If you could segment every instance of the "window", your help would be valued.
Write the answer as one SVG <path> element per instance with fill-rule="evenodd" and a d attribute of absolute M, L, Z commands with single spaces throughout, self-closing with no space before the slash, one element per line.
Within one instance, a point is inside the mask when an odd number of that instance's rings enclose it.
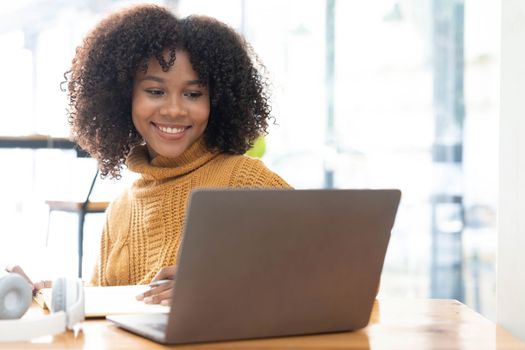
<path fill-rule="evenodd" d="M 491 318 L 495 318 L 495 269 L 497 196 L 498 58 L 498 2 L 494 0 L 467 0 L 463 2 L 388 0 L 364 2 L 330 0 L 306 2 L 297 0 L 225 0 L 157 1 L 172 7 L 182 16 L 194 13 L 213 15 L 245 34 L 266 67 L 273 85 L 273 105 L 277 123 L 266 138 L 267 150 L 263 161 L 297 188 L 371 188 L 394 187 L 404 191 L 387 256 L 381 286 L 381 294 L 390 296 L 443 297 L 458 298 Z M 4 112 L 0 117 L 0 129 L 4 135 L 20 135 L 33 133 L 68 136 L 65 94 L 58 89 L 77 44 L 88 29 L 109 11 L 133 3 L 129 1 L 92 1 L 42 7 L 38 1 L 28 1 L 0 5 L 0 44 L 7 54 L 0 56 L 0 64 L 6 68 L 0 90 Z M 0 236 L 0 255 L 11 261 L 18 259 L 30 244 L 32 254 L 49 255 L 42 249 L 48 214 L 42 200 L 50 197 L 81 196 L 94 165 L 89 159 L 80 160 L 68 151 L 0 149 L 0 159 L 8 170 L 0 174 L 2 229 Z M 96 242 L 101 225 L 101 220 L 92 223 L 92 240 Z M 115 184 L 107 183 L 105 193 L 116 193 Z M 65 251 L 75 242 L 64 242 L 58 249 Z M 90 259 L 86 259 L 85 273 L 89 274 Z M 62 231 L 71 230 L 65 220 Z M 89 254 L 97 254 L 95 242 Z M 61 268 L 58 262 L 54 271 L 58 274 Z M 20 262 L 31 265 L 34 259 Z"/>

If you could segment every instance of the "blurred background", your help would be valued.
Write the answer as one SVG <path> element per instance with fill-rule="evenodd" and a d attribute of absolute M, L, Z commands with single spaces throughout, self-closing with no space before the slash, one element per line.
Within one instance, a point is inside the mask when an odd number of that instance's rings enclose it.
<path fill-rule="evenodd" d="M 273 110 L 277 121 L 268 134 L 263 162 L 297 188 L 399 188 L 404 193 L 384 266 L 380 297 L 457 298 L 494 321 L 496 316 L 495 271 L 498 172 L 499 44 L 499 0 L 377 0 L 372 2 L 341 0 L 178 0 L 150 2 L 167 6 L 181 16 L 203 14 L 218 18 L 244 34 L 264 63 L 273 86 Z M 49 212 L 48 200 L 84 201 L 97 168 L 94 160 L 80 156 L 69 144 L 59 148 L 53 140 L 68 137 L 66 94 L 59 88 L 76 48 L 89 29 L 110 12 L 139 1 L 81 0 L 23 0 L 0 3 L 0 36 L 2 79 L 0 86 L 0 164 L 0 264 L 17 263 L 25 267 L 34 279 L 77 274 L 77 216 L 66 212 Z M 104 214 L 85 216 L 83 276 L 88 279 L 97 254 Z M 94 201 L 111 201 L 135 176 L 125 172 L 122 180 L 97 180 L 90 198 Z M 33 134 L 46 135 L 47 144 L 29 144 L 13 142 Z"/>

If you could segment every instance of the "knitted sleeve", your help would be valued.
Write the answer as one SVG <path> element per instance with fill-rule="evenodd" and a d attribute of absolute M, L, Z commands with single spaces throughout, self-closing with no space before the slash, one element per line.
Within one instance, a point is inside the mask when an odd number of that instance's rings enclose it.
<path fill-rule="evenodd" d="M 231 186 L 236 187 L 271 188 L 292 188 L 287 182 L 278 175 L 266 167 L 262 161 L 248 157 L 244 156 L 238 158 L 237 164 L 234 168 Z"/>
<path fill-rule="evenodd" d="M 107 219 L 108 216 L 106 216 L 106 222 L 104 226 L 100 241 L 100 247 L 99 254 L 96 261 L 91 277 L 89 284 L 91 286 L 100 286 L 104 285 L 103 280 L 104 279 L 103 272 L 107 261 L 109 244 L 109 227 Z"/>
<path fill-rule="evenodd" d="M 98 257 L 93 268 L 92 274 L 90 280 L 87 284 L 87 286 L 98 286 L 100 285 L 98 280 L 99 272 L 99 259 Z"/>

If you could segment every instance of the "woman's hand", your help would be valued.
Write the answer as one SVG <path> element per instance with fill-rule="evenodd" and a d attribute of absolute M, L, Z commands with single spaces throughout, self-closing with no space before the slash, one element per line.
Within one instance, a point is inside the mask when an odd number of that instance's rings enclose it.
<path fill-rule="evenodd" d="M 34 293 L 43 288 L 51 288 L 52 286 L 52 282 L 48 280 L 41 280 L 34 283 L 31 280 L 20 266 L 16 265 L 9 265 L 4 269 L 8 272 L 12 273 L 16 273 L 20 275 L 31 285 L 33 292 Z"/>
<path fill-rule="evenodd" d="M 176 270 L 174 265 L 162 268 L 155 276 L 152 280 L 150 284 L 151 288 L 147 291 L 143 293 L 136 296 L 137 300 L 141 300 L 147 304 L 159 304 L 169 306 L 171 302 L 171 296 L 174 283 L 175 271 Z"/>

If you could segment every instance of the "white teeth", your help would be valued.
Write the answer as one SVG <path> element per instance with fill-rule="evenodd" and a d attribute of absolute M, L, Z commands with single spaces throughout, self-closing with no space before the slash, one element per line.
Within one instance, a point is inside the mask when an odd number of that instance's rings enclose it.
<path fill-rule="evenodd" d="M 157 127 L 162 131 L 166 133 L 173 134 L 180 133 L 184 131 L 185 129 L 184 127 L 180 128 L 175 128 L 159 126 Z"/>

